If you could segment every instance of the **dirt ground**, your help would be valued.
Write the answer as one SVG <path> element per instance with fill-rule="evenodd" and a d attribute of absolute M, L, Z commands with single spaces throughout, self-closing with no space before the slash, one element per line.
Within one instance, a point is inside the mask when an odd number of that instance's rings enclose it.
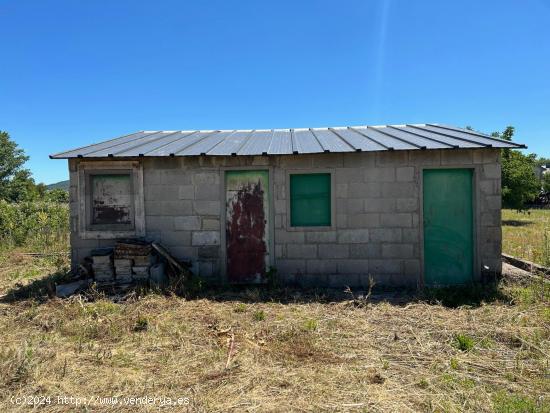
<path fill-rule="evenodd" d="M 399 291 L 388 294 L 378 290 L 368 299 L 357 292 L 241 289 L 228 291 L 205 291 L 189 298 L 137 292 L 118 303 L 98 293 L 66 299 L 48 298 L 48 281 L 55 280 L 55 262 L 11 256 L 3 262 L 0 284 L 4 296 L 0 303 L 0 411 L 27 411 L 33 406 L 49 412 L 82 411 L 128 411 L 259 412 L 272 411 L 429 412 L 549 412 L 550 296 L 548 284 L 505 265 L 508 278 L 495 286 L 416 292 Z"/>

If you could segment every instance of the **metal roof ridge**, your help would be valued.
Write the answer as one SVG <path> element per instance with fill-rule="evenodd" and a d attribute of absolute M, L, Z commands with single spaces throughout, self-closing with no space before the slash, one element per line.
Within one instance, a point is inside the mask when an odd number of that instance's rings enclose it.
<path fill-rule="evenodd" d="M 131 141 L 118 143 L 108 146 L 104 148 L 99 149 L 89 152 L 84 156 L 88 156 L 98 152 L 114 148 L 117 146 L 132 142 L 134 140 L 129 140 Z M 158 131 L 154 132 L 147 132 L 143 131 L 142 133 L 146 133 L 146 135 L 135 139 L 137 140 L 154 135 L 161 132 Z M 113 154 L 108 154 L 108 156 Z"/>
<path fill-rule="evenodd" d="M 455 149 L 459 147 L 458 145 L 454 145 L 449 143 L 438 140 L 434 138 L 427 137 L 417 133 L 406 130 L 399 129 L 398 127 L 392 125 L 388 125 L 388 128 L 394 129 L 401 132 L 410 134 L 418 137 L 445 145 Z M 407 127 L 407 124 L 402 126 Z"/>
<path fill-rule="evenodd" d="M 518 144 L 514 142 L 498 138 L 475 131 L 466 129 L 453 127 L 445 125 L 437 124 L 431 124 L 429 123 L 425 125 L 434 127 L 448 130 L 467 134 L 471 135 L 478 136 L 491 140 L 503 143 L 511 144 L 515 145 L 519 147 L 526 147 L 522 144 Z"/>
<path fill-rule="evenodd" d="M 189 133 L 185 134 L 181 137 L 171 142 L 166 143 L 148 151 L 143 154 L 145 155 L 154 151 L 158 151 L 158 150 L 163 148 L 181 139 L 183 139 L 192 135 L 196 133 L 198 133 L 198 131 L 194 130 L 196 131 L 189 131 Z M 183 131 L 178 131 L 181 133 L 186 133 Z"/>
<path fill-rule="evenodd" d="M 69 152 L 74 152 L 82 149 L 92 147 L 90 146 L 95 146 L 106 143 L 121 139 L 126 137 L 140 133 L 145 133 L 145 131 L 137 131 L 122 136 L 95 143 L 88 145 L 86 145 L 72 149 L 56 153 L 49 155 L 50 158 L 53 159 L 56 157 Z"/>
<path fill-rule="evenodd" d="M 460 140 L 478 145 L 480 145 L 486 147 L 492 147 L 492 145 L 477 141 L 451 135 L 443 132 L 435 131 L 421 127 L 410 124 L 409 126 L 412 128 L 417 129 L 424 131 L 426 131 L 444 136 Z M 430 125 L 426 125 L 424 126 L 428 126 Z"/>
<path fill-rule="evenodd" d="M 388 150 L 394 150 L 394 147 L 389 146 L 382 143 L 376 139 L 375 139 L 371 137 L 359 130 L 355 127 L 348 127 L 348 129 L 353 131 L 370 140 Z"/>

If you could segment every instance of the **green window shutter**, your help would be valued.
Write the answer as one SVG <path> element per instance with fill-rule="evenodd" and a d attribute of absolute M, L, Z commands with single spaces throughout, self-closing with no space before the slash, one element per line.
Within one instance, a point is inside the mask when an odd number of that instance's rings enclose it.
<path fill-rule="evenodd" d="M 294 174 L 290 175 L 290 201 L 291 227 L 306 226 L 331 226 L 331 178 L 329 173 L 316 173 L 314 174 Z"/>

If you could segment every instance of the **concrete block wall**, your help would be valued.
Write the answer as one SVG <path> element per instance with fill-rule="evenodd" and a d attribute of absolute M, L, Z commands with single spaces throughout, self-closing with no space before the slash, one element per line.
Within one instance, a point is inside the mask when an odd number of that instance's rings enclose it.
<path fill-rule="evenodd" d="M 141 158 L 143 166 L 146 229 L 147 237 L 161 242 L 178 258 L 192 260 L 201 276 L 213 280 L 220 278 L 222 266 L 222 238 L 221 217 L 225 210 L 222 188 L 224 167 L 256 167 L 272 169 L 273 189 L 272 200 L 274 235 L 274 265 L 282 281 L 307 286 L 367 286 L 371 275 L 379 284 L 415 287 L 421 283 L 422 260 L 421 253 L 421 184 L 422 168 L 453 167 L 475 168 L 477 243 L 478 248 L 476 269 L 485 265 L 495 271 L 500 272 L 501 233 L 500 218 L 500 151 L 496 149 L 445 150 L 365 152 L 361 153 L 238 157 Z M 288 214 L 288 172 L 301 170 L 307 172 L 323 171 L 333 174 L 333 193 L 334 221 L 331 227 L 320 229 L 290 228 Z M 77 160 L 70 160 L 71 186 L 71 219 L 73 254 L 73 265 L 81 260 L 95 247 L 113 245 L 114 240 L 81 239 L 78 235 L 77 180 Z"/>

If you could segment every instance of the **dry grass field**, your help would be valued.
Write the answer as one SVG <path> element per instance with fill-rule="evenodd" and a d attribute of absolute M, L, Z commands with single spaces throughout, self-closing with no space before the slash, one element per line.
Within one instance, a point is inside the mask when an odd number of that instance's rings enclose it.
<path fill-rule="evenodd" d="M 139 293 L 130 294 L 124 302 L 114 302 L 98 293 L 66 299 L 51 298 L 51 283 L 63 275 L 63 262 L 29 257 L 12 253 L 2 255 L 0 278 L 0 347 L 0 411 L 29 411 L 24 402 L 41 403 L 40 411 L 54 412 L 77 411 L 158 411 L 160 403 L 169 399 L 180 406 L 164 406 L 161 411 L 223 412 L 308 411 L 391 412 L 550 412 L 550 294 L 549 285 L 528 277 L 502 282 L 494 288 L 474 288 L 467 291 L 437 290 L 414 296 L 405 292 L 388 296 L 377 292 L 367 300 L 343 293 L 333 296 L 289 290 L 208 291 L 191 298 Z M 144 399 L 131 401 L 128 397 L 160 397 L 146 405 Z"/>
<path fill-rule="evenodd" d="M 502 210 L 503 252 L 516 257 L 526 259 L 546 266 L 550 266 L 550 209 L 532 209 L 525 212 L 518 212 L 514 210 Z"/>

